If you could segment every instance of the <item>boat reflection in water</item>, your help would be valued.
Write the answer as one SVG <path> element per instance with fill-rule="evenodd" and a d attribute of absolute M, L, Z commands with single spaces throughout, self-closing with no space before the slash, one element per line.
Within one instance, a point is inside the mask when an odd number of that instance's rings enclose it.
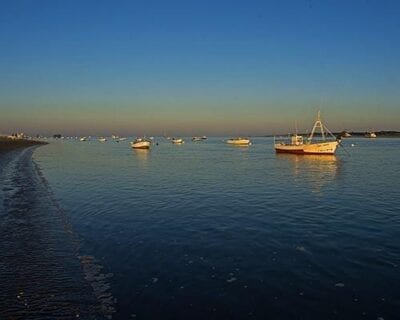
<path fill-rule="evenodd" d="M 310 183 L 312 192 L 321 193 L 324 187 L 328 186 L 331 183 L 337 178 L 339 171 L 341 160 L 335 155 L 298 155 L 277 153 L 276 156 L 280 161 L 285 159 L 285 163 L 292 167 L 293 174 L 295 183 L 301 185 L 305 182 Z M 289 166 L 287 169 L 290 170 Z"/>
<path fill-rule="evenodd" d="M 133 154 L 137 160 L 137 162 L 138 166 L 142 168 L 147 167 L 150 155 L 150 149 L 131 149 L 133 150 Z"/>

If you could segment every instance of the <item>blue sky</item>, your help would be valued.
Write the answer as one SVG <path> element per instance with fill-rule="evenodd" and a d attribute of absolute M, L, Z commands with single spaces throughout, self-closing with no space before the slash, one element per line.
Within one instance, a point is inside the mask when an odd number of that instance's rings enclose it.
<path fill-rule="evenodd" d="M 285 133 L 292 129 L 295 120 L 304 131 L 311 126 L 317 109 L 321 110 L 330 129 L 375 130 L 389 129 L 400 130 L 400 1 L 118 1 L 0 1 L 0 132 L 16 131 L 75 134 L 109 134 L 113 132 L 127 134 L 202 134 L 215 135 Z"/>

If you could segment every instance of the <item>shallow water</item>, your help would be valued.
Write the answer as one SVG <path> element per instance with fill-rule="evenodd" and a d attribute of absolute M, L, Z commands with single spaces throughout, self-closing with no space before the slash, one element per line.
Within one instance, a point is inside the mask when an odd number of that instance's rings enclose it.
<path fill-rule="evenodd" d="M 277 155 L 273 152 L 273 141 L 269 138 L 255 138 L 251 147 L 237 147 L 226 145 L 218 137 L 195 143 L 188 140 L 184 145 L 174 145 L 159 137 L 159 144 L 148 151 L 130 149 L 128 142 L 101 142 L 54 141 L 49 145 L 36 149 L 34 159 L 49 186 L 55 202 L 65 212 L 65 219 L 78 240 L 77 256 L 90 256 L 107 276 L 105 282 L 111 286 L 110 304 L 114 308 L 113 319 L 137 318 L 190 319 L 241 319 L 246 318 L 267 319 L 395 319 L 400 309 L 400 242 L 399 237 L 400 215 L 400 139 L 351 139 L 343 141 L 351 157 L 340 150 L 337 156 L 311 156 Z"/>
<path fill-rule="evenodd" d="M 89 282 L 84 280 L 85 275 L 81 270 L 83 265 L 77 258 L 78 245 L 63 212 L 54 201 L 45 180 L 31 161 L 32 148 L 21 150 L 16 150 L 0 157 L 0 179 L 1 183 L 0 198 L 0 319 L 63 319 L 81 317 L 88 319 L 99 319 L 105 317 L 100 311 L 100 306 L 91 290 Z"/>

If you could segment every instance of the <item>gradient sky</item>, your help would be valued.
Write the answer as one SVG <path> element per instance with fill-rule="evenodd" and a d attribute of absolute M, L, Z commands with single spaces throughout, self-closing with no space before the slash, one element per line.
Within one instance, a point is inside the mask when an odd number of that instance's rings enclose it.
<path fill-rule="evenodd" d="M 285 133 L 292 131 L 296 120 L 300 130 L 311 129 L 317 108 L 321 110 L 326 123 L 331 130 L 400 130 L 400 1 L 216 1 L 112 1 L 2 0 L 0 6 L 0 132 L 22 131 L 30 133 L 77 135 L 104 135 L 108 134 L 231 135 Z"/>

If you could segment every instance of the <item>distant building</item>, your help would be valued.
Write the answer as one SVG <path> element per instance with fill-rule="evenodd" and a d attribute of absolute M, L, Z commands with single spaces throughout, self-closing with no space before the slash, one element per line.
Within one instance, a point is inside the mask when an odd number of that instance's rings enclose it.
<path fill-rule="evenodd" d="M 14 133 L 8 136 L 9 138 L 14 139 L 25 139 L 27 136 L 22 132 L 20 133 Z"/>

